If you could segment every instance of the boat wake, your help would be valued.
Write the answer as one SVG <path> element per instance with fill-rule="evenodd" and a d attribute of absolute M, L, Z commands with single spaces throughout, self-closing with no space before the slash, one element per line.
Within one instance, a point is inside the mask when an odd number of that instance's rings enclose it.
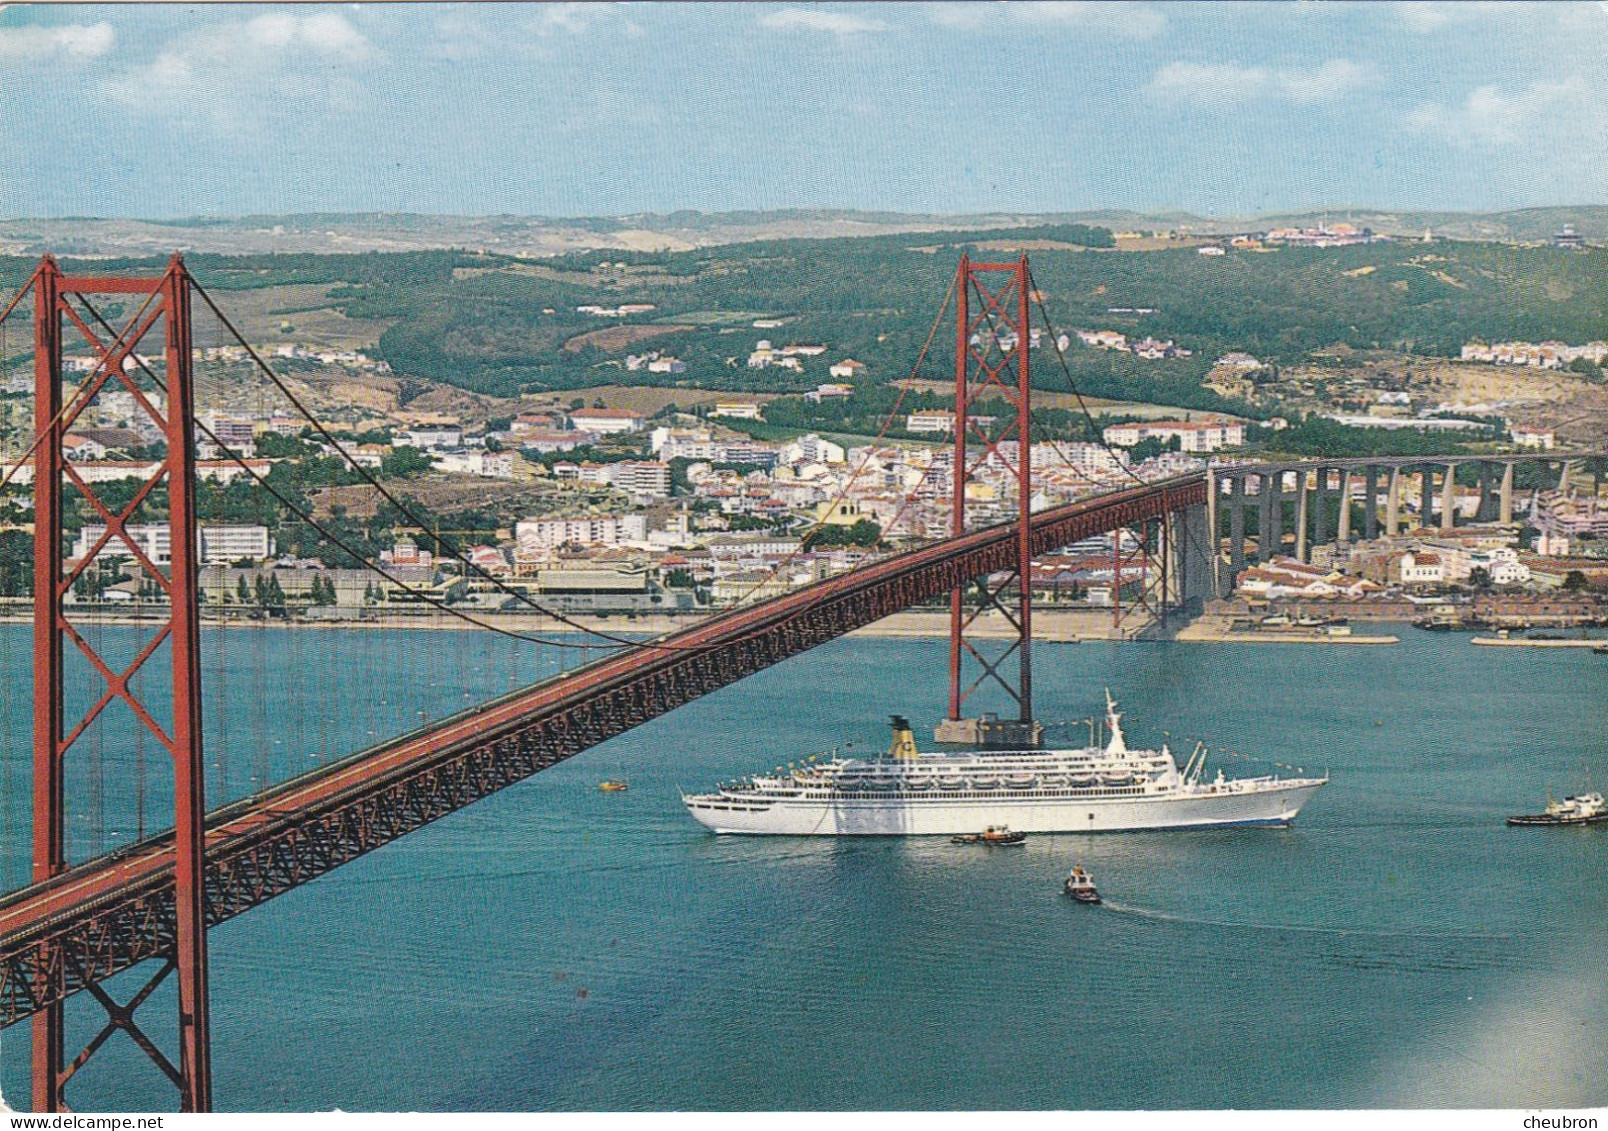
<path fill-rule="evenodd" d="M 1512 939 L 1506 934 L 1467 932 L 1441 932 L 1261 923 L 1220 920 L 1174 914 L 1169 912 L 1125 904 L 1107 899 L 1104 904 L 1106 910 L 1137 917 L 1188 924 L 1240 930 L 1379 938 L 1398 938 L 1497 941 Z"/>

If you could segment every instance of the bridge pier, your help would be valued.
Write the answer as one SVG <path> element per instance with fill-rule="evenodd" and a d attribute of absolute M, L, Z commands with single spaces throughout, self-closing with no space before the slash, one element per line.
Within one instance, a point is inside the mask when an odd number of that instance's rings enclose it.
<path fill-rule="evenodd" d="M 1336 545 L 1343 547 L 1351 542 L 1351 500 L 1352 472 L 1348 469 L 1341 469 L 1339 511 L 1336 538 Z"/>
<path fill-rule="evenodd" d="M 1239 575 L 1245 567 L 1245 534 L 1246 476 L 1242 473 L 1236 473 L 1230 478 L 1229 517 L 1230 530 L 1229 539 L 1230 588 L 1237 584 Z"/>
<path fill-rule="evenodd" d="M 1268 563 L 1281 548 L 1282 528 L 1281 473 L 1275 472 L 1270 474 L 1265 472 L 1258 479 L 1259 503 L 1258 544 L 1258 559 L 1260 563 Z"/>
<path fill-rule="evenodd" d="M 1379 537 L 1378 488 L 1378 468 L 1371 464 L 1365 467 L 1364 472 L 1365 503 L 1363 536 L 1365 541 L 1373 541 Z"/>
<path fill-rule="evenodd" d="M 1316 470 L 1314 477 L 1314 489 L 1312 497 L 1311 526 L 1309 537 L 1309 549 L 1322 544 L 1327 540 L 1325 535 L 1327 518 L 1328 468 L 1320 466 Z"/>
<path fill-rule="evenodd" d="M 1499 514 L 1498 521 L 1504 525 L 1511 525 L 1513 521 L 1513 508 L 1514 464 L 1512 460 L 1504 462 L 1499 492 Z"/>
<path fill-rule="evenodd" d="M 1399 532 L 1400 526 L 1399 502 L 1402 490 L 1402 482 L 1401 467 L 1392 466 L 1389 475 L 1385 519 L 1385 535 L 1394 538 Z"/>
<path fill-rule="evenodd" d="M 1456 464 L 1448 462 L 1445 469 L 1442 485 L 1440 530 L 1449 531 L 1455 529 L 1457 513 L 1456 482 Z"/>
<path fill-rule="evenodd" d="M 1420 500 L 1419 529 L 1429 529 L 1433 521 L 1434 503 L 1433 469 L 1429 464 L 1419 466 L 1420 480 Z"/>
<path fill-rule="evenodd" d="M 1203 502 L 1174 511 L 1174 536 L 1168 540 L 1175 553 L 1173 573 L 1179 589 L 1179 604 L 1188 616 L 1200 615 L 1205 599 L 1231 595 L 1232 585 L 1225 591 L 1220 586 L 1216 565 L 1218 555 L 1208 535 L 1211 525 L 1209 503 Z"/>
<path fill-rule="evenodd" d="M 1296 505 L 1295 555 L 1298 560 L 1304 562 L 1309 561 L 1308 545 L 1308 472 L 1302 467 L 1296 471 L 1297 482 Z"/>

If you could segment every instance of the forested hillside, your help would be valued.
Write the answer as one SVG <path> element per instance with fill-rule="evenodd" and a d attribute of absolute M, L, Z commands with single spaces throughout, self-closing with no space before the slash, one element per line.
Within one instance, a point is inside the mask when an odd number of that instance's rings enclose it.
<path fill-rule="evenodd" d="M 1452 357 L 1467 340 L 1554 339 L 1575 343 L 1608 337 L 1608 250 L 1578 252 L 1478 242 L 1391 242 L 1331 249 L 1233 250 L 1205 257 L 1188 247 L 1149 251 L 1112 251 L 1107 230 L 1070 224 L 987 232 L 772 241 L 666 253 L 596 252 L 536 261 L 446 250 L 395 254 L 190 257 L 195 275 L 216 291 L 324 283 L 329 304 L 350 318 L 383 320 L 375 351 L 399 373 L 497 395 L 623 382 L 794 393 L 826 380 L 826 365 L 849 356 L 867 364 L 866 378 L 880 382 L 908 375 L 947 291 L 961 250 L 989 259 L 1009 258 L 1025 240 L 1050 319 L 1060 329 L 1105 328 L 1176 341 L 1194 356 L 1154 361 L 1072 345 L 1067 358 L 1081 391 L 1112 398 L 1225 408 L 1227 404 L 1199 384 L 1214 358 L 1237 349 L 1282 365 L 1334 344 Z M 801 372 L 747 368 L 746 358 L 760 338 L 829 346 Z M 682 360 L 684 373 L 624 372 L 624 357 L 652 349 Z M 579 305 L 615 306 L 651 303 L 654 309 L 615 319 L 578 312 Z M 1048 350 L 1036 358 L 1041 386 L 1064 390 L 1065 378 Z M 941 377 L 951 346 L 942 328 L 924 374 Z M 0 260 L 0 276 L 9 288 L 25 279 L 31 260 Z M 95 261 L 100 271 L 160 265 L 143 261 Z"/>

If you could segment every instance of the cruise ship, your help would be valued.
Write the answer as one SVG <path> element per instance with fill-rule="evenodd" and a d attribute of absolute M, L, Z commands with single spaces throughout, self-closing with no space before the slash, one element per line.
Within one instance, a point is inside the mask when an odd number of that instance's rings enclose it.
<path fill-rule="evenodd" d="M 1080 749 L 919 753 L 908 721 L 895 715 L 893 745 L 886 757 L 873 759 L 832 758 L 722 786 L 710 793 L 682 796 L 687 809 L 702 825 L 719 834 L 808 835 L 956 835 L 999 825 L 1027 833 L 1098 832 L 1250 826 L 1286 826 L 1328 778 L 1266 776 L 1229 779 L 1221 770 L 1205 781 L 1205 745 L 1197 745 L 1181 770 L 1165 743 L 1159 751 L 1128 748 L 1116 704 L 1107 691 L 1105 722 L 1109 740 Z"/>

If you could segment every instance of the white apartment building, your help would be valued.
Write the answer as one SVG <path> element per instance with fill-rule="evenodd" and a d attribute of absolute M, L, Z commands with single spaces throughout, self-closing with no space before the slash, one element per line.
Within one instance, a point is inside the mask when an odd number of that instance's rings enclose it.
<path fill-rule="evenodd" d="M 646 541 L 646 516 L 641 514 L 535 518 L 519 521 L 514 529 L 520 558 L 536 558 L 542 556 L 544 551 L 566 544 L 587 545 L 616 545 L 628 542 Z"/>
<path fill-rule="evenodd" d="M 947 410 L 930 410 L 908 414 L 906 418 L 906 431 L 913 433 L 953 433 L 955 426 L 955 413 Z M 967 414 L 968 424 L 986 430 L 996 422 L 997 417 L 990 415 Z"/>
<path fill-rule="evenodd" d="M 201 525 L 198 530 L 202 562 L 207 564 L 228 563 L 244 559 L 263 560 L 273 557 L 275 550 L 274 540 L 266 526 L 252 524 Z"/>
<path fill-rule="evenodd" d="M 605 465 L 607 481 L 619 490 L 627 492 L 640 501 L 666 498 L 670 495 L 671 477 L 669 466 L 664 462 L 631 460 Z"/>
<path fill-rule="evenodd" d="M 1242 423 L 1223 420 L 1206 420 L 1202 421 L 1164 421 L 1140 422 L 1112 425 L 1102 430 L 1105 443 L 1117 447 L 1131 448 L 1151 437 L 1167 443 L 1177 437 L 1181 451 L 1195 453 L 1216 451 L 1226 447 L 1242 446 L 1245 440 L 1245 429 Z"/>
<path fill-rule="evenodd" d="M 228 564 L 242 559 L 263 560 L 274 556 L 274 543 L 268 528 L 262 525 L 201 525 L 197 531 L 201 561 L 206 564 Z M 125 529 L 130 537 L 155 566 L 171 565 L 171 530 L 166 523 L 129 524 Z M 71 556 L 80 560 L 91 551 L 108 529 L 104 524 L 92 524 L 81 528 Z M 101 554 L 117 557 L 129 557 L 127 543 L 115 536 L 107 542 Z"/>
<path fill-rule="evenodd" d="M 816 403 L 820 403 L 825 400 L 834 399 L 844 399 L 852 396 L 854 391 L 851 385 L 836 383 L 822 383 L 814 390 L 804 393 L 804 400 Z M 836 374 L 839 367 L 834 366 L 829 372 Z"/>
<path fill-rule="evenodd" d="M 800 437 L 782 447 L 779 454 L 781 462 L 789 465 L 806 462 L 824 464 L 842 464 L 846 458 L 845 449 L 841 446 L 812 433 Z"/>
<path fill-rule="evenodd" d="M 462 447 L 462 432 L 460 428 L 442 427 L 425 428 L 421 427 L 399 432 L 393 440 L 393 446 L 407 446 L 427 450 L 441 450 Z"/>
<path fill-rule="evenodd" d="M 1529 579 L 1529 568 L 1520 563 L 1517 551 L 1510 545 L 1492 544 L 1493 538 L 1473 536 L 1460 538 L 1453 536 L 1426 538 L 1418 543 L 1418 551 L 1434 554 L 1441 562 L 1441 580 L 1448 582 L 1466 582 L 1475 568 L 1483 568 L 1498 585 Z"/>
<path fill-rule="evenodd" d="M 701 540 L 717 563 L 754 557 L 787 557 L 797 554 L 802 546 L 799 538 L 765 533 L 718 533 L 705 536 Z"/>
<path fill-rule="evenodd" d="M 1510 432 L 1513 443 L 1521 447 L 1542 450 L 1552 450 L 1556 445 L 1555 433 L 1550 430 L 1515 428 Z"/>
<path fill-rule="evenodd" d="M 1067 467 L 1092 474 L 1119 472 L 1123 465 L 1117 455 L 1104 445 L 1080 441 L 1052 443 L 1034 443 L 1031 449 L 1031 462 L 1034 470 Z"/>
<path fill-rule="evenodd" d="M 709 414 L 712 417 L 723 417 L 739 419 L 756 420 L 762 420 L 762 407 L 758 403 L 750 402 L 717 402 Z"/>
<path fill-rule="evenodd" d="M 1076 335 L 1083 344 L 1090 347 L 1104 349 L 1122 350 L 1127 348 L 1127 340 L 1126 335 L 1120 332 L 1107 330 L 1076 330 Z"/>
<path fill-rule="evenodd" d="M 496 479 L 515 479 L 516 455 L 512 451 L 492 452 L 480 450 L 445 452 L 432 456 L 432 468 L 447 473 L 464 474 Z"/>
<path fill-rule="evenodd" d="M 1438 554 L 1417 551 L 1403 553 L 1397 561 L 1398 580 L 1404 585 L 1427 584 L 1438 584 L 1445 580 L 1444 564 Z"/>
<path fill-rule="evenodd" d="M 680 457 L 697 460 L 715 460 L 717 456 L 717 446 L 708 430 L 690 430 L 661 427 L 651 432 L 650 443 L 651 451 L 663 461 Z"/>
<path fill-rule="evenodd" d="M 778 459 L 778 449 L 757 441 L 721 441 L 716 443 L 716 462 L 735 464 L 750 464 L 765 467 L 774 467 Z"/>
<path fill-rule="evenodd" d="M 574 429 L 603 434 L 621 434 L 639 432 L 646 426 L 646 417 L 639 412 L 625 409 L 597 408 L 573 410 L 569 416 Z"/>

